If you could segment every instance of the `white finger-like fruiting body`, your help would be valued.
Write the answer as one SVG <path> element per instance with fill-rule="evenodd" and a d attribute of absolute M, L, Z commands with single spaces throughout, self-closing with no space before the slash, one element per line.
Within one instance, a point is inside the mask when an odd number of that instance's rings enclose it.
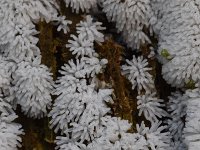
<path fill-rule="evenodd" d="M 178 91 L 173 93 L 168 97 L 169 99 L 169 101 L 167 105 L 168 110 L 170 119 L 168 119 L 168 127 L 173 140 L 172 141 L 171 146 L 178 150 L 186 150 L 186 146 L 184 142 L 183 141 L 183 129 L 185 125 L 183 121 L 186 115 L 187 99 L 187 97 L 182 94 Z"/>
<path fill-rule="evenodd" d="M 36 31 L 34 24 L 40 22 L 38 21 L 44 20 L 48 23 L 53 20 L 58 26 L 57 31 L 63 30 L 66 34 L 69 31 L 68 24 L 71 24 L 71 21 L 65 20 L 65 16 L 59 16 L 58 10 L 59 8 L 54 0 L 18 0 L 14 1 L 10 0 L 2 0 L 0 3 L 0 21 L 1 19 L 0 26 L 1 26 L 0 31 L 0 51 L 3 55 L 3 56 L 11 58 L 18 62 L 25 60 L 26 61 L 33 61 L 34 58 L 40 56 L 40 51 L 37 45 L 39 40 L 36 36 L 39 32 Z"/>
<path fill-rule="evenodd" d="M 153 92 L 154 86 L 153 76 L 148 72 L 153 69 L 149 67 L 148 68 L 148 63 L 147 59 L 143 58 L 142 56 L 137 58 L 134 55 L 132 60 L 126 60 L 126 63 L 128 64 L 122 65 L 122 74 L 126 76 L 132 84 L 132 89 L 135 89 L 136 86 L 139 93 L 140 93 L 143 88 L 147 93 L 151 93 L 152 90 Z"/>
<path fill-rule="evenodd" d="M 95 41 L 99 43 L 104 42 L 104 33 L 103 35 L 100 31 L 107 29 L 104 27 L 102 27 L 102 23 L 100 22 L 94 22 L 92 17 L 89 15 L 87 15 L 85 19 L 85 21 L 79 21 L 81 22 L 77 24 L 77 32 L 79 35 L 83 35 L 86 40 L 91 41 Z"/>
<path fill-rule="evenodd" d="M 73 12 L 79 13 L 80 11 L 84 12 L 88 12 L 92 7 L 96 7 L 97 3 L 97 0 L 65 0 L 66 6 L 67 7 L 71 7 Z"/>
<path fill-rule="evenodd" d="M 151 1 L 152 0 L 123 0 L 125 1 L 119 0 L 102 0 L 103 6 L 103 10 L 106 14 L 108 20 L 116 23 L 116 27 L 120 33 L 121 32 L 124 39 L 127 43 L 129 47 L 135 48 L 139 49 L 140 45 L 146 43 L 151 43 L 151 42 L 147 34 L 145 33 L 143 29 L 145 28 L 149 28 L 152 35 L 153 32 L 152 27 L 157 21 L 156 17 L 152 8 Z"/>
<path fill-rule="evenodd" d="M 52 99 L 51 98 L 51 93 L 53 89 L 53 80 L 52 75 L 49 71 L 49 69 L 45 66 L 40 64 L 40 60 L 35 59 L 33 63 L 27 62 L 22 62 L 17 65 L 18 67 L 13 76 L 14 79 L 12 83 L 14 84 L 13 90 L 17 100 L 17 103 L 20 104 L 24 113 L 31 117 L 37 118 L 41 118 L 47 114 L 47 109 L 50 108 Z"/>
<path fill-rule="evenodd" d="M 147 120 L 149 120 L 151 122 L 158 122 L 158 121 L 160 118 L 168 116 L 167 112 L 162 108 L 165 106 L 163 102 L 165 101 L 161 99 L 159 99 L 156 97 L 156 93 L 151 93 L 153 94 L 147 94 L 139 96 L 137 96 L 137 106 L 138 104 L 137 108 L 139 111 L 139 116 L 141 116 L 143 114 Z"/>
<path fill-rule="evenodd" d="M 19 116 L 16 115 L 12 109 L 12 106 L 4 101 L 2 98 L 2 96 L 0 93 L 0 146 L 2 150 L 17 150 L 17 147 L 21 147 L 22 138 L 19 136 L 23 134 L 22 126 L 20 124 L 12 122 Z"/>
<path fill-rule="evenodd" d="M 187 101 L 186 106 L 187 104 L 186 113 L 186 118 L 185 127 L 183 131 L 183 137 L 184 141 L 187 146 L 188 150 L 193 150 L 198 149 L 198 148 L 200 144 L 200 120 L 199 122 L 200 118 L 199 116 L 200 112 L 200 105 L 199 101 L 200 99 L 200 95 L 199 88 L 197 88 L 193 90 L 187 90 L 185 94 Z"/>
<path fill-rule="evenodd" d="M 163 77 L 167 82 L 173 86 L 178 87 L 183 87 L 189 83 L 190 81 L 199 82 L 200 76 L 199 77 L 200 71 L 200 64 L 199 60 L 200 56 L 199 49 L 199 35 L 200 27 L 199 29 L 200 20 L 198 16 L 200 15 L 199 12 L 200 9 L 198 0 L 188 1 L 190 0 L 183 0 L 185 1 L 177 0 L 174 1 L 170 0 L 163 3 L 162 10 L 160 10 L 161 17 L 160 22 L 160 30 L 158 33 L 159 37 L 158 50 L 159 55 L 163 58 L 161 61 L 163 64 L 162 71 Z M 167 58 L 165 55 L 166 51 L 169 55 Z"/>

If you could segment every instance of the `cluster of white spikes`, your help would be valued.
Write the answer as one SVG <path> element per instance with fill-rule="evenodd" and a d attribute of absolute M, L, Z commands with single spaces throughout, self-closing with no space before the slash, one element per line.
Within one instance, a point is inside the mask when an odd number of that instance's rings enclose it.
<path fill-rule="evenodd" d="M 51 94 L 53 87 L 53 81 L 51 72 L 46 66 L 41 64 L 41 59 L 40 50 L 37 45 L 39 39 L 35 37 L 38 33 L 34 24 L 44 20 L 48 23 L 52 21 L 56 22 L 58 31 L 63 30 L 66 34 L 69 29 L 68 26 L 72 21 L 65 20 L 65 17 L 59 16 L 58 10 L 58 6 L 54 0 L 0 0 L 0 68 L 0 132 L 0 146 L 2 150 L 16 150 L 18 145 L 20 146 L 21 139 L 19 136 L 23 133 L 19 124 L 13 122 L 17 117 L 11 107 L 16 108 L 17 104 L 21 105 L 21 110 L 30 117 L 36 118 L 40 118 L 47 115 L 47 110 L 51 105 Z"/>
<path fill-rule="evenodd" d="M 138 91 L 137 102 L 138 116 L 143 115 L 146 120 L 150 122 L 151 127 L 146 127 L 143 121 L 140 125 L 136 125 L 137 133 L 127 133 L 131 126 L 128 122 L 119 118 L 109 116 L 112 112 L 106 104 L 113 103 L 112 96 L 113 90 L 105 86 L 99 88 L 97 82 L 102 82 L 97 79 L 97 74 L 102 73 L 109 61 L 105 59 L 100 59 L 94 48 L 94 43 L 101 44 L 104 40 L 104 36 L 100 31 L 105 29 L 100 22 L 94 22 L 91 16 L 86 16 L 84 21 L 77 24 L 77 35 L 71 35 L 71 39 L 66 46 L 72 53 L 75 57 L 62 67 L 60 71 L 61 77 L 60 76 L 54 85 L 51 72 L 46 66 L 41 64 L 41 57 L 40 50 L 37 45 L 39 39 L 35 36 L 40 33 L 36 30 L 35 24 L 40 21 L 53 22 L 57 27 L 57 31 L 63 30 L 65 34 L 69 31 L 68 24 L 72 23 L 63 16 L 59 16 L 58 10 L 59 8 L 55 0 L 0 0 L 0 37 L 0 145 L 2 150 L 15 150 L 20 146 L 21 138 L 19 137 L 23 132 L 20 125 L 12 122 L 18 117 L 13 111 L 19 104 L 24 113 L 30 117 L 36 118 L 40 118 L 47 115 L 47 111 L 51 105 L 51 93 L 57 96 L 52 109 L 49 114 L 51 127 L 55 129 L 56 132 L 61 131 L 64 136 L 58 136 L 56 141 L 57 149 L 64 150 L 139 150 L 146 150 L 150 149 L 159 150 L 195 150 L 200 147 L 199 122 L 200 107 L 199 103 L 200 95 L 199 89 L 200 73 L 199 32 L 200 18 L 200 4 L 198 0 L 170 0 L 166 1 L 162 0 L 64 0 L 67 7 L 71 7 L 76 13 L 83 12 L 88 12 L 92 8 L 97 8 L 97 3 L 101 3 L 108 20 L 116 23 L 116 27 L 129 47 L 139 49 L 142 43 L 152 43 L 147 35 L 153 35 L 154 31 L 158 36 L 158 58 L 163 65 L 162 70 L 162 74 L 165 80 L 174 87 L 180 88 L 185 94 L 178 92 L 173 93 L 169 98 L 169 102 L 167 106 L 168 114 L 164 109 L 164 100 L 158 98 L 154 83 L 154 78 L 151 74 L 152 69 L 149 64 L 147 59 L 141 56 L 133 56 L 132 60 L 126 60 L 126 64 L 122 65 L 122 74 L 126 76 L 132 84 L 132 89 Z M 185 90 L 184 87 L 197 83 L 194 90 Z M 169 117 L 167 121 L 168 129 L 159 121 L 164 118 Z"/>

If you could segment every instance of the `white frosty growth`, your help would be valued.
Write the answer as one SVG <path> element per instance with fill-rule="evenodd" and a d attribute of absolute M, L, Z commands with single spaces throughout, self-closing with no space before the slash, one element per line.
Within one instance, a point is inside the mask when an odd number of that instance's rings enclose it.
<path fill-rule="evenodd" d="M 148 67 L 148 63 L 147 59 L 144 59 L 143 56 L 141 56 L 137 58 L 134 55 L 133 58 L 130 62 L 130 60 L 126 60 L 126 63 L 128 64 L 122 65 L 122 74 L 126 76 L 130 81 L 132 84 L 132 89 L 135 89 L 136 85 L 139 93 L 143 88 L 146 92 L 150 93 L 154 88 L 154 82 L 152 78 L 152 76 L 148 71 L 152 70 L 152 68 Z"/>
<path fill-rule="evenodd" d="M 16 66 L 15 62 L 9 61 L 5 58 L 0 56 L 0 69 L 1 67 L 0 72 L 0 94 L 2 89 L 3 92 L 5 92 L 9 89 L 11 81 L 12 81 L 11 77 L 12 73 L 16 70 Z"/>
<path fill-rule="evenodd" d="M 23 130 L 20 128 L 23 126 L 19 125 L 21 124 L 13 123 L 13 120 L 17 118 L 17 116 L 12 109 L 12 106 L 9 104 L 3 101 L 2 96 L 1 94 L 0 97 L 0 144 L 1 150 L 16 150 L 18 149 L 16 148 L 21 146 L 20 142 L 22 141 L 20 135 L 24 134 L 23 133 Z"/>
<path fill-rule="evenodd" d="M 34 23 L 38 23 L 41 20 L 45 19 L 45 22 L 56 21 L 58 26 L 58 30 L 63 29 L 65 33 L 69 30 L 67 25 L 72 22 L 64 19 L 66 18 L 58 15 L 58 8 L 55 0 L 14 0 L 16 1 L 10 0 L 0 0 L 0 21 L 1 19 L 0 26 L 1 26 L 0 31 L 0 52 L 5 56 L 14 59 L 19 62 L 23 60 L 28 61 L 32 61 L 36 57 L 40 56 L 40 52 L 37 46 L 38 38 L 34 37 L 38 32 L 36 31 Z"/>
<path fill-rule="evenodd" d="M 94 22 L 92 17 L 89 15 L 87 15 L 85 19 L 85 21 L 79 21 L 81 22 L 77 24 L 77 33 L 80 35 L 84 36 L 84 40 L 85 39 L 89 41 L 93 41 L 91 42 L 95 41 L 99 43 L 104 42 L 104 35 L 100 32 L 98 32 L 107 29 L 104 27 L 102 27 L 102 23 L 100 22 Z"/>
<path fill-rule="evenodd" d="M 145 127 L 145 126 L 144 122 L 142 122 L 140 127 L 137 123 L 137 129 L 138 133 L 144 136 L 145 137 L 146 137 L 148 148 L 158 150 L 166 150 L 170 149 L 170 142 L 171 138 L 169 132 L 164 132 L 164 131 L 166 128 L 166 126 L 160 126 L 161 124 L 161 122 L 157 122 L 152 124 L 150 128 L 149 127 Z"/>
<path fill-rule="evenodd" d="M 144 136 L 137 133 L 132 134 L 126 132 L 130 129 L 131 125 L 132 124 L 129 124 L 127 120 L 121 120 L 120 118 L 114 117 L 107 117 L 103 122 L 105 127 L 102 133 L 101 137 L 98 138 L 93 140 L 93 142 L 88 145 L 87 148 L 89 150 L 95 150 L 93 149 L 100 150 L 122 150 L 120 149 L 127 150 L 146 150 L 147 148 L 147 144 L 146 140 Z"/>
<path fill-rule="evenodd" d="M 69 60 L 68 63 L 63 66 L 61 71 L 60 71 L 62 75 L 70 77 L 72 80 L 75 79 L 79 79 L 89 77 L 93 77 L 97 74 L 102 72 L 104 68 L 107 63 L 107 60 L 105 59 L 99 60 L 98 58 L 94 57 L 82 57 L 80 60 L 78 59 L 75 60 L 75 63 L 73 60 Z"/>
<path fill-rule="evenodd" d="M 168 124 L 170 133 L 172 137 L 172 147 L 176 147 L 176 149 L 181 150 L 186 150 L 185 143 L 183 143 L 182 133 L 183 131 L 184 125 L 184 121 L 183 121 L 185 116 L 186 116 L 187 97 L 182 94 L 181 93 L 177 91 L 177 92 L 172 93 L 171 96 L 168 97 L 169 99 L 168 105 L 167 106 L 169 114 L 170 119 L 168 119 Z"/>
<path fill-rule="evenodd" d="M 90 150 L 93 150 L 94 148 L 98 150 L 122 150 L 120 149 L 127 150 L 147 150 L 151 149 L 158 150 L 163 150 L 170 149 L 170 139 L 169 132 L 163 132 L 163 130 L 167 128 L 164 126 L 159 127 L 160 123 L 154 124 L 151 128 L 145 127 L 144 121 L 140 126 L 138 124 L 136 125 L 137 129 L 137 133 L 127 133 L 127 131 L 130 127 L 130 125 L 127 121 L 119 119 L 119 118 L 114 117 L 109 119 L 110 120 L 105 122 L 105 130 L 100 138 L 95 139 L 91 144 L 89 144 L 87 148 Z"/>
<path fill-rule="evenodd" d="M 74 12 L 79 13 L 79 11 L 86 12 L 84 11 L 88 12 L 92 7 L 96 7 L 97 3 L 97 0 L 65 0 L 66 6 L 67 7 L 71 7 L 73 12 L 76 11 Z"/>
<path fill-rule="evenodd" d="M 103 27 L 101 27 L 102 23 L 100 22 L 93 22 L 93 18 L 89 15 L 87 15 L 84 21 L 80 21 L 80 23 L 78 23 L 76 28 L 77 30 L 78 36 L 72 35 L 70 36 L 74 39 L 67 41 L 70 43 L 65 46 L 71 51 L 72 51 L 72 54 L 76 54 L 77 59 L 80 56 L 84 57 L 85 56 L 94 57 L 98 57 L 98 54 L 95 52 L 94 47 L 94 43 L 95 41 L 100 44 L 102 42 L 104 42 L 104 36 L 100 31 L 106 29 Z"/>
<path fill-rule="evenodd" d="M 150 0 L 123 0 L 125 1 L 119 0 L 102 0 L 103 2 L 103 11 L 105 12 L 108 19 L 110 21 L 116 22 L 116 26 L 119 32 L 122 32 L 122 34 L 125 40 L 130 47 L 139 49 L 140 45 L 141 44 L 146 42 L 151 43 L 150 39 L 148 37 L 143 30 L 145 27 L 150 28 L 150 32 L 152 33 L 152 28 L 151 26 L 155 24 L 157 20 L 152 9 L 151 2 Z"/>
<path fill-rule="evenodd" d="M 139 115 L 140 117 L 142 113 L 143 114 L 147 120 L 151 121 L 152 122 L 158 122 L 159 118 L 166 117 L 168 115 L 166 111 L 162 108 L 162 107 L 166 106 L 162 103 L 165 102 L 161 99 L 159 99 L 156 97 L 156 93 L 150 93 L 152 94 L 148 94 L 137 96 L 138 101 L 137 102 L 137 106 L 138 104 L 137 108 L 139 111 Z"/>
<path fill-rule="evenodd" d="M 200 27 L 199 29 L 200 21 L 200 17 L 199 19 L 200 14 L 199 1 L 197 0 L 191 0 L 193 1 L 187 0 L 182 1 L 180 0 L 171 0 L 163 2 L 161 11 L 160 27 L 158 49 L 159 54 L 163 57 L 162 54 L 165 49 L 170 55 L 171 59 L 167 60 L 161 60 L 163 64 L 162 73 L 164 78 L 167 82 L 173 86 L 178 87 L 182 87 L 186 84 L 192 80 L 195 82 L 199 82 L 200 76 L 200 57 L 199 48 L 200 42 L 199 37 Z"/>
<path fill-rule="evenodd" d="M 58 25 L 57 30 L 58 31 L 59 31 L 63 30 L 65 34 L 71 30 L 69 28 L 68 25 L 73 23 L 71 22 L 73 21 L 68 20 L 67 21 L 65 16 L 57 16 L 59 17 L 55 16 L 57 17 L 53 18 L 53 21 L 56 21 L 55 25 Z"/>
<path fill-rule="evenodd" d="M 112 90 L 110 89 L 103 89 L 98 92 L 94 90 L 94 85 L 86 86 L 85 84 L 85 90 L 80 91 L 80 93 L 78 92 L 74 93 L 66 92 L 65 90 L 61 90 L 64 91 L 58 97 L 55 101 L 55 102 L 54 106 L 49 115 L 52 117 L 51 124 L 56 127 L 55 132 L 59 129 L 66 132 L 76 135 L 77 136 L 71 137 L 76 139 L 76 137 L 81 140 L 91 138 L 97 134 L 92 130 L 97 127 L 98 128 L 100 124 L 100 120 L 96 119 L 99 118 L 99 119 L 105 115 L 110 109 L 106 107 L 105 102 L 107 102 L 111 100 L 110 94 L 111 96 Z M 84 131 L 81 131 L 83 127 L 84 126 L 88 128 L 87 132 L 83 130 Z M 86 135 L 90 134 L 90 136 L 89 137 Z M 80 128 L 77 131 L 76 128 Z M 84 133 L 86 137 L 82 137 L 84 136 Z"/>
<path fill-rule="evenodd" d="M 74 40 L 69 40 L 68 43 L 70 44 L 66 44 L 66 47 L 69 48 L 70 52 L 71 50 L 73 55 L 77 54 L 76 55 L 77 59 L 80 56 L 85 57 L 83 56 L 87 56 L 92 57 L 95 53 L 93 43 L 93 41 L 88 40 L 83 37 L 86 37 L 82 34 L 77 37 L 75 35 L 71 35 L 71 36 L 73 39 Z"/>
<path fill-rule="evenodd" d="M 29 22 L 32 21 L 37 22 L 42 18 L 43 20 L 44 18 L 46 22 L 50 22 L 55 16 L 55 14 L 58 14 L 58 10 L 57 12 L 58 7 L 55 1 L 56 0 L 15 0 L 17 1 L 9 0 L 1 0 L 0 4 L 0 8 L 2 15 L 4 14 L 6 16 L 0 16 L 5 18 L 4 22 L 6 19 L 10 19 L 6 21 L 12 21 L 10 20 L 12 19 L 20 21 L 20 16 L 22 20 L 21 21 L 25 20 L 25 22 Z"/>
<path fill-rule="evenodd" d="M 52 88 L 53 82 L 52 75 L 47 67 L 43 65 L 40 65 L 40 59 L 39 61 L 37 57 L 33 62 L 26 62 L 22 61 L 22 62 L 18 64 L 18 67 L 14 75 L 14 79 L 13 83 L 14 85 L 13 89 L 15 93 L 18 105 L 19 104 L 20 104 L 24 113 L 31 117 L 38 118 L 42 117 L 47 114 L 47 110 L 51 105 L 51 100 L 52 102 L 51 95 L 50 95 L 52 91 L 53 87 Z"/>
<path fill-rule="evenodd" d="M 184 142 L 185 142 L 188 147 L 188 150 L 195 150 L 199 148 L 200 142 L 200 101 L 200 93 L 199 88 L 197 88 L 193 90 L 187 90 L 185 96 L 187 96 L 187 101 L 186 118 L 185 127 L 183 133 Z"/>
<path fill-rule="evenodd" d="M 2 32 L 0 32 L 0 46 L 1 44 L 5 47 L 0 48 L 0 50 L 3 54 L 4 56 L 8 57 L 17 61 L 25 60 L 29 61 L 33 59 L 35 56 L 39 56 L 40 55 L 40 51 L 38 47 L 35 45 L 38 43 L 38 39 L 39 38 L 33 37 L 39 33 L 35 30 L 35 26 L 32 24 L 25 24 L 27 25 L 18 24 L 10 25 L 8 24 L 6 28 L 7 29 L 2 28 L 0 28 L 0 30 L 2 29 Z M 2 33 L 2 37 L 1 35 Z"/>

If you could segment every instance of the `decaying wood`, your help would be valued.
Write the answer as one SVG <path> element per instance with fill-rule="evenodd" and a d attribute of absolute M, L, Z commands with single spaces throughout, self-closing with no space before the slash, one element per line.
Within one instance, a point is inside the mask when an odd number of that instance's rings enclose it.
<path fill-rule="evenodd" d="M 125 52 L 125 48 L 116 43 L 112 38 L 108 38 L 102 45 L 95 44 L 95 47 L 101 58 L 105 58 L 108 59 L 108 64 L 104 72 L 98 76 L 100 80 L 104 81 L 111 86 L 114 90 L 113 99 L 114 97 L 114 104 L 108 104 L 111 108 L 113 112 L 112 116 L 117 116 L 127 120 L 133 124 L 131 132 L 135 132 L 135 125 L 145 118 L 141 117 L 138 117 L 137 102 L 137 90 L 131 90 L 131 84 L 126 78 L 121 75 L 121 70 L 122 58 Z M 63 1 L 60 1 L 61 11 L 61 15 L 66 15 L 69 20 L 72 20 L 73 24 L 70 27 L 70 33 L 66 34 L 60 32 L 58 33 L 53 25 L 49 23 L 41 22 L 37 25 L 37 29 L 39 30 L 40 34 L 38 35 L 39 39 L 38 47 L 40 47 L 42 58 L 42 63 L 48 66 L 53 74 L 54 80 L 59 76 L 58 71 L 63 64 L 73 57 L 72 55 L 65 46 L 70 37 L 70 34 L 75 34 L 76 29 L 76 25 L 84 16 L 72 13 L 70 9 L 65 8 Z M 49 118 L 45 118 L 37 120 L 32 119 L 28 118 L 21 113 L 19 107 L 18 113 L 19 117 L 17 121 L 22 124 L 26 134 L 22 137 L 23 141 L 21 150 L 54 150 L 55 146 L 54 142 L 55 138 L 54 132 L 49 127 Z M 160 72 L 160 67 L 155 58 L 149 59 L 150 65 L 153 69 L 151 73 L 152 73 L 155 78 L 156 87 L 159 94 L 162 98 L 166 99 L 167 95 L 169 95 L 170 88 L 164 81 L 161 77 Z M 145 45 L 141 47 L 144 57 L 147 58 L 149 51 L 149 47 Z M 103 26 L 106 26 L 105 22 Z"/>

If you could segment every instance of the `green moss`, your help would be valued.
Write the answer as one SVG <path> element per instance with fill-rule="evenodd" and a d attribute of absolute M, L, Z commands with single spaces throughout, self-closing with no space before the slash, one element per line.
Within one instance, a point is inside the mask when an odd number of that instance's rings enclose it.
<path fill-rule="evenodd" d="M 169 60 L 173 58 L 171 56 L 167 49 L 162 49 L 161 53 L 161 57 L 162 56 L 167 59 Z"/>
<path fill-rule="evenodd" d="M 195 81 L 191 79 L 191 80 L 188 81 L 185 86 L 187 89 L 195 89 L 195 84 L 197 83 L 193 82 Z"/>

